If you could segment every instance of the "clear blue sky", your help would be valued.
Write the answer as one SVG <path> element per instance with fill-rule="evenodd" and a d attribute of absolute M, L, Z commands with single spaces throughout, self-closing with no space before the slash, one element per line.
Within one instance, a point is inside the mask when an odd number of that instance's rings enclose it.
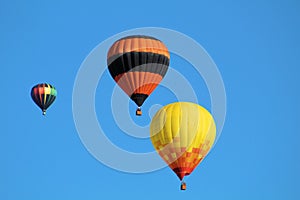
<path fill-rule="evenodd" d="M 276 0 L 257 1 L 176 1 L 168 3 L 163 1 L 62 1 L 55 0 L 46 2 L 30 0 L 26 1 L 2 0 L 0 4 L 0 74 L 1 96 L 0 165 L 0 199 L 10 200 L 21 199 L 41 199 L 45 200 L 64 199 L 184 199 L 273 199 L 300 199 L 300 144 L 299 114 L 300 110 L 299 78 L 300 36 L 300 3 L 295 0 L 280 1 Z M 163 27 L 179 31 L 193 38 L 205 48 L 219 68 L 225 84 L 227 95 L 227 117 L 223 132 L 217 144 L 205 161 L 200 165 L 188 179 L 188 190 L 184 192 L 179 190 L 179 181 L 172 171 L 167 168 L 152 173 L 142 174 L 132 174 L 120 172 L 106 167 L 89 154 L 79 139 L 73 120 L 72 109 L 72 93 L 74 81 L 78 70 L 84 59 L 94 47 L 107 38 L 118 33 L 129 29 L 148 26 Z M 104 129 L 109 130 L 108 137 L 116 144 L 125 149 L 136 152 L 146 152 L 153 149 L 148 139 L 136 139 L 125 135 L 111 120 L 111 113 L 107 113 Z M 30 90 L 33 85 L 40 82 L 49 82 L 56 86 L 59 96 L 44 118 L 30 98 Z M 171 103 L 173 96 L 160 86 L 147 101 L 144 107 L 145 113 L 155 103 Z M 100 108 L 103 95 L 115 86 L 107 70 L 99 84 L 96 96 L 96 109 Z M 203 89 L 204 93 L 197 93 L 200 102 L 206 107 L 210 107 L 207 90 Z M 170 66 L 181 71 L 180 65 L 190 65 L 175 57 Z M 200 90 L 205 87 L 201 77 L 192 77 L 191 81 Z M 140 125 L 150 124 L 150 117 L 135 120 Z M 165 92 L 167 96 L 162 101 L 161 94 Z M 128 109 L 134 110 L 135 106 L 131 103 Z M 102 102 L 108 102 L 109 97 L 105 97 Z M 183 73 L 190 77 L 188 70 Z M 98 118 L 104 116 L 97 112 Z"/>

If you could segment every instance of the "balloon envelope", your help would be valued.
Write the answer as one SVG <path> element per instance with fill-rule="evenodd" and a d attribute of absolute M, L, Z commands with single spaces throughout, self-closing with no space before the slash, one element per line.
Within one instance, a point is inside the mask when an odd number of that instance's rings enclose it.
<path fill-rule="evenodd" d="M 39 108 L 41 108 L 43 115 L 45 115 L 48 108 L 54 101 L 56 98 L 57 92 L 55 88 L 51 85 L 46 83 L 42 83 L 34 86 L 31 90 L 31 96 L 33 100 Z"/>
<path fill-rule="evenodd" d="M 159 40 L 153 37 L 140 35 L 135 35 L 119 39 L 109 49 L 107 57 L 107 62 L 109 71 L 112 77 L 127 95 L 136 103 L 138 107 L 142 106 L 147 97 L 151 94 L 164 77 L 168 69 L 170 57 L 167 47 Z"/>
<path fill-rule="evenodd" d="M 186 102 L 177 102 L 165 106 L 158 111 L 153 118 L 150 127 L 151 140 L 154 147 L 162 158 L 176 174 L 179 178 L 181 180 L 187 175 L 191 174 L 192 172 L 208 153 L 214 142 L 216 135 L 216 127 L 212 116 L 206 109 L 197 104 Z"/>

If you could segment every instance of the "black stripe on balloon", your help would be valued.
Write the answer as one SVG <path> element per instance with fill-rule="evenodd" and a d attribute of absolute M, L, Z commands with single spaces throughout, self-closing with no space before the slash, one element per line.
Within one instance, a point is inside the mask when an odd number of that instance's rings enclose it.
<path fill-rule="evenodd" d="M 40 100 L 42 100 L 41 105 L 41 109 L 47 109 L 45 107 L 46 103 L 45 105 L 46 102 L 44 102 L 45 94 L 41 94 L 42 99 Z"/>
<path fill-rule="evenodd" d="M 33 87 L 31 91 L 31 96 L 34 102 L 38 105 L 39 105 L 39 103 L 38 98 L 37 98 L 35 93 L 34 92 L 34 88 L 36 87 Z"/>
<path fill-rule="evenodd" d="M 51 98 L 52 95 L 48 94 L 46 96 L 46 102 L 44 107 L 47 108 L 49 107 Z"/>
<path fill-rule="evenodd" d="M 50 99 L 48 103 L 47 104 L 47 108 L 53 103 L 56 98 L 56 96 L 52 95 L 50 95 Z"/>
<path fill-rule="evenodd" d="M 33 96 L 34 101 L 38 106 L 39 107 L 42 109 L 43 109 L 42 104 L 40 97 L 40 93 L 38 92 L 37 93 L 33 93 L 34 97 Z M 39 91 L 38 88 L 36 89 Z"/>
<path fill-rule="evenodd" d="M 158 74 L 160 74 L 163 78 L 166 73 L 169 65 L 169 58 L 161 54 L 154 53 L 148 52 L 129 52 L 121 55 L 113 56 L 109 58 L 108 59 L 108 68 L 111 75 L 114 78 L 119 75 L 130 71 L 133 72 L 133 71 L 150 72 Z M 149 65 L 151 65 L 154 67 L 149 67 Z"/>
<path fill-rule="evenodd" d="M 147 98 L 148 96 L 147 94 L 135 93 L 131 95 L 130 98 L 140 107 L 144 102 Z"/>

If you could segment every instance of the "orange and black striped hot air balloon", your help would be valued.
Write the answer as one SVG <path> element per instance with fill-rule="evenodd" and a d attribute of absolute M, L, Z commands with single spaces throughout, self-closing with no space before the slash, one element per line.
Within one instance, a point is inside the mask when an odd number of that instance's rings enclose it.
<path fill-rule="evenodd" d="M 141 115 L 141 110 L 140 108 L 146 99 L 154 90 L 164 77 L 168 69 L 170 59 L 170 55 L 166 46 L 159 40 L 154 37 L 139 35 L 125 37 L 118 40 L 111 46 L 108 52 L 107 59 L 108 68 L 110 73 L 113 78 L 126 94 L 137 104 L 138 108 L 135 115 Z"/>

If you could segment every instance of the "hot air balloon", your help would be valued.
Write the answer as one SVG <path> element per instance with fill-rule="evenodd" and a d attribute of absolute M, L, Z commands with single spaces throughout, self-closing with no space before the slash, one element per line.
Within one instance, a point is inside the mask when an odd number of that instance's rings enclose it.
<path fill-rule="evenodd" d="M 181 190 L 186 190 L 186 184 L 183 180 L 184 177 L 190 174 L 205 157 L 213 145 L 216 135 L 216 128 L 213 117 L 211 115 L 206 109 L 197 104 L 186 102 L 177 102 L 165 106 L 158 111 L 153 118 L 150 127 L 150 135 L 153 146 L 162 158 L 176 174 L 181 181 Z"/>
<path fill-rule="evenodd" d="M 170 57 L 167 47 L 159 40 L 153 37 L 140 35 L 135 35 L 122 38 L 116 41 L 110 48 L 107 55 L 107 62 L 109 71 L 112 77 L 126 94 L 136 103 L 138 107 L 135 115 L 142 115 L 141 108 L 140 108 L 146 99 L 154 90 L 164 77 L 168 69 Z"/>
<path fill-rule="evenodd" d="M 34 86 L 31 90 L 31 96 L 36 105 L 41 108 L 43 116 L 44 114 L 45 116 L 47 108 L 53 103 L 56 98 L 57 92 L 55 88 L 51 85 L 46 83 L 42 83 Z"/>

